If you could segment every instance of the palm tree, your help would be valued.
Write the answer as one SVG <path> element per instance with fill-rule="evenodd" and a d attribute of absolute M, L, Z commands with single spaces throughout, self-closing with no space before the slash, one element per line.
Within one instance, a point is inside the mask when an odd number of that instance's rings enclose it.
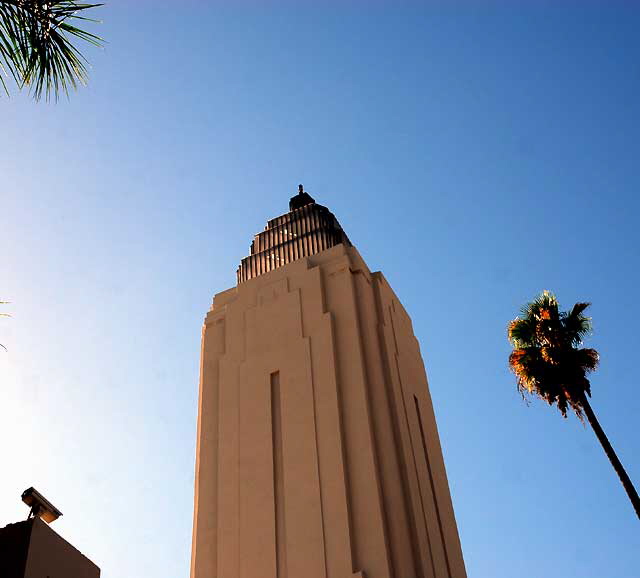
<path fill-rule="evenodd" d="M 102 5 L 81 3 L 70 0 L 0 0 L 0 83 L 8 95 L 4 76 L 11 75 L 20 89 L 27 86 L 37 101 L 45 94 L 47 101 L 52 94 L 57 98 L 61 91 L 67 94 L 70 87 L 75 89 L 79 83 L 85 85 L 88 77 L 85 58 L 71 41 L 77 39 L 99 46 L 103 43 L 101 38 L 74 25 L 78 21 L 97 22 L 84 16 L 87 10 Z"/>
<path fill-rule="evenodd" d="M 0 317 L 10 317 L 10 315 L 6 313 L 0 313 Z M 0 301 L 0 305 L 8 304 L 9 302 L 4 301 Z M 7 348 L 4 345 L 0 343 L 0 347 L 4 349 L 6 352 Z"/>
<path fill-rule="evenodd" d="M 512 320 L 508 327 L 508 337 L 514 348 L 509 357 L 509 365 L 517 377 L 518 389 L 524 398 L 528 394 L 540 397 L 550 405 L 556 405 L 565 418 L 570 407 L 582 421 L 586 417 L 620 479 L 639 519 L 640 517 L 640 499 L 638 494 L 599 423 L 588 400 L 591 395 L 590 383 L 586 376 L 597 368 L 599 356 L 595 349 L 581 348 L 583 338 L 591 331 L 591 320 L 583 314 L 590 303 L 576 303 L 570 312 L 560 312 L 557 300 L 551 293 L 544 291 L 540 296 L 522 308 L 522 317 Z"/>

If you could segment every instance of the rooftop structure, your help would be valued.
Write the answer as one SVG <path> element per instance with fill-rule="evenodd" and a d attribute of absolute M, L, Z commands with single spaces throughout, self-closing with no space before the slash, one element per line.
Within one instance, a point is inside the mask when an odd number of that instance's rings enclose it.
<path fill-rule="evenodd" d="M 241 283 L 287 264 L 298 259 L 316 254 L 342 243 L 350 246 L 350 241 L 333 214 L 325 207 L 316 203 L 314 199 L 299 184 L 299 193 L 290 199 L 288 213 L 268 221 L 264 230 L 255 236 L 250 249 L 250 255 L 243 259 L 237 271 L 237 282 Z"/>

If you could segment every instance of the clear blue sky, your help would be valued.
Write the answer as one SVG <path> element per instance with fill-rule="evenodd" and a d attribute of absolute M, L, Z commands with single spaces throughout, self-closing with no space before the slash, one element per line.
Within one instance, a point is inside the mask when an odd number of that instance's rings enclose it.
<path fill-rule="evenodd" d="M 595 332 L 589 343 L 601 352 L 602 366 L 593 379 L 593 405 L 632 479 L 640 485 L 637 307 L 639 274 L 640 3 L 632 2 L 276 2 L 189 2 L 113 1 L 98 11 L 106 49 L 86 51 L 93 65 L 90 86 L 55 104 L 35 104 L 22 94 L 0 99 L 4 119 L 0 147 L 2 221 L 0 294 L 14 318 L 0 321 L 0 339 L 10 350 L 0 354 L 1 525 L 27 516 L 19 493 L 33 483 L 66 514 L 54 527 L 102 566 L 104 578 L 176 578 L 188 576 L 190 549 L 200 328 L 213 294 L 234 285 L 236 266 L 267 219 L 282 213 L 300 181 L 318 201 L 332 209 L 372 269 L 382 270 L 411 314 L 427 367 L 469 576 L 487 578 L 636 578 L 640 567 L 640 525 L 592 431 L 539 402 L 523 404 L 507 367 L 506 325 L 524 302 L 543 289 L 553 290 L 566 308 L 578 300 L 591 300 Z"/>

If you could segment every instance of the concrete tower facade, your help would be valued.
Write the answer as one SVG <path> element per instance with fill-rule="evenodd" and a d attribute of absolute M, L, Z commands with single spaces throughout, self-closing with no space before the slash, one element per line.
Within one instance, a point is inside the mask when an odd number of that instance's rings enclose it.
<path fill-rule="evenodd" d="M 216 295 L 203 328 L 191 578 L 465 578 L 466 574 L 425 371 L 409 317 L 381 272 L 371 272 L 334 217 L 302 190 L 290 201 L 290 212 L 269 222 L 252 242 L 251 253 L 238 268 L 238 286 Z"/>

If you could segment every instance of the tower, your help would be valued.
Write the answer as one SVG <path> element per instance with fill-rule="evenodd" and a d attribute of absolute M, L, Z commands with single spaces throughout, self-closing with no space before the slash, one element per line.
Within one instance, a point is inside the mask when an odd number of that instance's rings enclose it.
<path fill-rule="evenodd" d="M 216 295 L 203 327 L 197 439 L 195 498 L 191 578 L 464 578 L 466 574 L 423 362 L 409 317 L 381 272 L 371 272 L 332 214 L 301 188 L 290 201 L 289 212 L 270 221 L 252 242 L 250 255 L 242 260 L 237 273 L 237 286 Z"/>

